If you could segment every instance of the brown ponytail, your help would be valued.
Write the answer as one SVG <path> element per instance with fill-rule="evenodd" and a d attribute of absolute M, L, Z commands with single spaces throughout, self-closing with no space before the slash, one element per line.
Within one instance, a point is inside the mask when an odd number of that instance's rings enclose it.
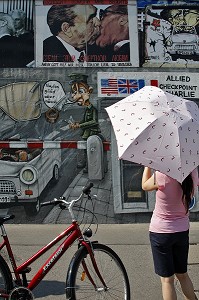
<path fill-rule="evenodd" d="M 186 212 L 188 212 L 189 206 L 190 205 L 194 190 L 193 180 L 191 174 L 189 174 L 184 180 L 181 185 L 183 192 L 182 199 L 184 204 L 186 208 Z"/>

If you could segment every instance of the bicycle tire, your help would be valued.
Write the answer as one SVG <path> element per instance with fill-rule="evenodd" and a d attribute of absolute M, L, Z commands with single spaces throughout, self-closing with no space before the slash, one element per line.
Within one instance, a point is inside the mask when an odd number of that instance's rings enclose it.
<path fill-rule="evenodd" d="M 66 299 L 75 300 L 84 300 L 82 299 L 91 300 L 97 299 L 116 300 L 130 300 L 130 286 L 128 276 L 125 268 L 121 260 L 117 254 L 109 247 L 105 245 L 97 243 L 93 243 L 92 245 L 94 252 L 95 258 L 100 272 L 104 280 L 108 287 L 108 290 L 105 291 L 102 284 L 93 268 L 91 260 L 87 250 L 85 247 L 81 247 L 76 253 L 72 259 L 69 268 L 67 276 L 66 285 Z M 89 279 L 85 273 L 82 264 L 83 259 L 86 263 L 86 265 L 96 284 L 99 288 L 96 290 L 91 283 Z"/>
<path fill-rule="evenodd" d="M 13 285 L 12 276 L 9 268 L 6 262 L 2 256 L 0 254 L 0 294 L 2 293 L 6 293 L 9 294 L 9 292 L 13 289 Z M 0 296 L 0 300 L 1 300 L 8 299 Z"/>

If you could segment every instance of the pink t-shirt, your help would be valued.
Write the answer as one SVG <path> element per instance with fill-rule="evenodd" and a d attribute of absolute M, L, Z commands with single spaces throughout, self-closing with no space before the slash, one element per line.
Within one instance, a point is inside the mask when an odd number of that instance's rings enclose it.
<path fill-rule="evenodd" d="M 159 187 L 156 193 L 156 199 L 155 208 L 151 220 L 149 229 L 151 232 L 162 233 L 169 233 L 180 232 L 185 231 L 189 229 L 189 213 L 186 213 L 186 209 L 183 203 L 182 198 L 182 189 L 180 183 L 168 176 L 160 172 L 156 171 L 156 181 Z M 196 168 L 191 174 L 193 179 L 194 185 L 194 190 L 196 189 L 198 182 L 198 172 Z"/>

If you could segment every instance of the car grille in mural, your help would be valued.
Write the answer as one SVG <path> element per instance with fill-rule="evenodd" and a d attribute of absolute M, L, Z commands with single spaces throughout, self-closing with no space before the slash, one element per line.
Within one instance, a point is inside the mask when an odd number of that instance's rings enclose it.
<path fill-rule="evenodd" d="M 14 194 L 16 193 L 16 189 L 14 183 L 10 181 L 9 181 L 4 180 L 0 181 L 0 193 L 3 194 L 5 193 Z M 1 200 L 2 196 L 1 198 L 0 196 L 0 202 Z"/>

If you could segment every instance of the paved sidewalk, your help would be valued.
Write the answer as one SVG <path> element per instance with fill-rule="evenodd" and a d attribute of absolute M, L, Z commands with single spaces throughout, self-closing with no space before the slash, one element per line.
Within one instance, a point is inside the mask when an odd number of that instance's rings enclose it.
<path fill-rule="evenodd" d="M 97 240 L 108 245 L 116 251 L 121 258 L 127 270 L 131 286 L 131 300 L 161 300 L 161 288 L 159 279 L 154 273 L 151 253 L 148 236 L 148 224 L 100 224 L 97 233 L 93 236 L 93 240 Z M 52 239 L 65 228 L 65 224 L 56 224 L 30 225 L 26 224 L 20 225 L 8 224 L 6 228 L 12 244 L 18 264 L 20 264 Z M 77 248 L 74 244 L 64 256 L 38 286 L 34 291 L 35 299 L 46 300 L 61 300 L 65 299 L 65 280 L 69 261 Z M 190 236 L 190 245 L 189 268 L 190 277 L 192 278 L 197 296 L 199 297 L 199 279 L 198 275 L 199 271 L 199 222 L 191 223 Z M 32 265 L 31 276 L 45 260 L 40 260 Z M 178 294 L 178 300 L 183 299 L 179 286 L 177 284 Z M 93 231 L 97 228 L 93 225 Z M 47 259 L 47 253 L 43 256 Z"/>

